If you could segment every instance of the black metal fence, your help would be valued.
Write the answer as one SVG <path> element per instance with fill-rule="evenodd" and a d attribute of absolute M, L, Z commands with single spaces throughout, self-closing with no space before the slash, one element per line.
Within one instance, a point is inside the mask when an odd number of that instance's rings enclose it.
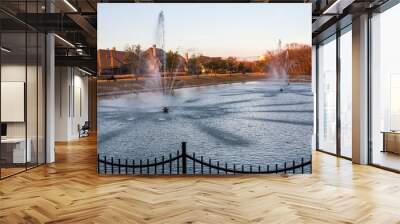
<path fill-rule="evenodd" d="M 233 174 L 254 174 L 301 173 L 305 173 L 306 168 L 310 173 L 312 169 L 312 158 L 310 157 L 308 161 L 302 158 L 297 163 L 295 160 L 281 164 L 268 165 L 264 166 L 240 165 L 234 164 L 229 166 L 227 163 L 221 163 L 217 161 L 213 163 L 211 159 L 205 160 L 203 156 L 197 157 L 195 153 L 188 155 L 186 148 L 186 142 L 182 142 L 182 149 L 177 151 L 174 157 L 171 152 L 166 159 L 163 155 L 159 161 L 156 157 L 151 162 L 150 159 L 142 160 L 114 159 L 113 157 L 109 158 L 105 156 L 101 157 L 98 153 L 97 166 L 97 171 L 101 174 L 114 174 L 137 175 L 166 175 L 177 175 L 181 174 L 185 175 L 190 174 L 194 175 Z"/>

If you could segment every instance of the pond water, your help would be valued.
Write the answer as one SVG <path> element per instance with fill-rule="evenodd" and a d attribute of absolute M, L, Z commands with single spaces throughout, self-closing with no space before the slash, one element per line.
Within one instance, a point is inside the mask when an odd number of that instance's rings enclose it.
<path fill-rule="evenodd" d="M 154 93 L 136 93 L 98 98 L 98 153 L 102 156 L 133 160 L 161 158 L 179 150 L 183 141 L 187 142 L 187 150 L 189 154 L 194 152 L 199 156 L 223 163 L 261 166 L 279 164 L 286 162 L 299 161 L 303 158 L 308 161 L 311 155 L 311 142 L 313 130 L 313 97 L 310 83 L 292 83 L 288 85 L 283 83 L 263 81 L 176 89 L 174 96 L 164 96 Z M 169 107 L 169 113 L 162 113 L 163 106 Z"/>

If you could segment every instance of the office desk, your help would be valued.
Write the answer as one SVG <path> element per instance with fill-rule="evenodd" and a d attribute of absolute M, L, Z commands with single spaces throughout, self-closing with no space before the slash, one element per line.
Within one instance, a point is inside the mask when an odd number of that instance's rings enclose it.
<path fill-rule="evenodd" d="M 27 138 L 27 143 L 26 152 L 25 149 L 25 138 L 7 138 L 5 139 L 1 139 L 1 143 L 2 157 L 6 159 L 7 162 L 16 164 L 28 162 L 31 162 L 31 139 Z"/>
<path fill-rule="evenodd" d="M 387 132 L 382 132 L 383 134 L 383 151 L 381 152 L 390 152 L 398 154 L 400 154 L 400 132 L 398 131 L 385 131 Z"/>

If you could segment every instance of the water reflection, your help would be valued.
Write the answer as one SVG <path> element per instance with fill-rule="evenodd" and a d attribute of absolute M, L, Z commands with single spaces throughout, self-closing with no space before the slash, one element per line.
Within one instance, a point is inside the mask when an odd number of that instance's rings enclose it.
<path fill-rule="evenodd" d="M 100 98 L 98 105 L 99 142 L 98 153 L 119 158 L 144 159 L 166 155 L 179 149 L 182 141 L 188 142 L 188 151 L 211 158 L 232 163 L 264 164 L 285 162 L 303 157 L 308 158 L 311 152 L 311 140 L 313 120 L 313 100 L 310 84 L 306 83 L 287 86 L 284 91 L 280 92 L 280 86 L 273 83 L 263 82 L 254 82 L 250 84 L 238 84 L 176 89 L 174 96 L 160 96 L 150 93 L 129 94 L 111 98 Z M 169 108 L 169 113 L 162 113 L 161 109 L 164 105 Z"/>

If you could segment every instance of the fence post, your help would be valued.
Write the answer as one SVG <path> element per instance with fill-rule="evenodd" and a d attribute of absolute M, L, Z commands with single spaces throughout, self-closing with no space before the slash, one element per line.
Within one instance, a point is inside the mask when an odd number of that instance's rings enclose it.
<path fill-rule="evenodd" d="M 140 174 L 142 174 L 142 159 L 140 159 L 140 165 L 139 163 L 140 167 Z"/>
<path fill-rule="evenodd" d="M 203 176 L 203 156 L 201 156 L 201 173 Z"/>
<path fill-rule="evenodd" d="M 128 175 L 128 161 L 129 160 L 125 159 L 125 174 Z"/>
<path fill-rule="evenodd" d="M 157 174 L 157 158 L 154 158 L 154 164 L 155 162 L 154 170 L 154 174 Z"/>
<path fill-rule="evenodd" d="M 196 168 L 195 163 L 196 165 L 195 159 L 196 157 L 194 152 L 193 155 L 193 174 L 196 174 Z"/>
<path fill-rule="evenodd" d="M 169 157 L 169 173 L 171 176 L 172 172 L 172 155 L 170 152 Z"/>
<path fill-rule="evenodd" d="M 147 159 L 147 174 L 151 173 L 150 172 L 150 168 L 149 163 L 150 165 L 149 159 Z"/>
<path fill-rule="evenodd" d="M 295 172 L 295 167 L 294 169 L 295 165 L 295 160 L 293 160 L 293 175 Z"/>
<path fill-rule="evenodd" d="M 209 158 L 209 173 L 210 175 L 212 171 L 211 164 L 211 158 Z"/>
<path fill-rule="evenodd" d="M 177 173 L 179 176 L 180 170 L 180 162 L 179 158 L 175 161 L 177 161 Z M 179 157 L 179 150 L 177 150 L 177 157 Z"/>
<path fill-rule="evenodd" d="M 132 163 L 133 167 L 132 174 L 135 174 L 135 160 L 133 160 Z"/>
<path fill-rule="evenodd" d="M 104 157 L 104 171 L 106 175 L 107 173 L 107 159 L 105 155 Z"/>
<path fill-rule="evenodd" d="M 286 164 L 288 163 L 284 162 L 284 173 L 286 174 L 287 173 L 286 168 L 287 170 L 287 165 Z"/>
<path fill-rule="evenodd" d="M 112 170 L 111 168 L 111 173 L 114 174 L 114 160 L 112 156 L 111 158 L 111 164 L 112 168 L 111 166 Z"/>
<path fill-rule="evenodd" d="M 182 172 L 183 174 L 187 174 L 187 155 L 186 146 L 186 142 L 182 142 Z"/>
<path fill-rule="evenodd" d="M 166 173 L 165 172 L 165 165 L 164 164 L 165 158 L 166 157 L 162 156 L 162 174 Z"/>
<path fill-rule="evenodd" d="M 119 157 L 118 162 L 118 174 L 121 174 L 121 161 Z"/>

